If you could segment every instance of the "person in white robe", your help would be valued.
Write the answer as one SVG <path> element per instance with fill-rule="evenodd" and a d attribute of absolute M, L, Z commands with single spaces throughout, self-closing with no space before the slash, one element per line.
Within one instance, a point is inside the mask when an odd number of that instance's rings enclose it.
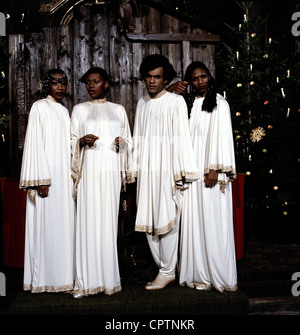
<path fill-rule="evenodd" d="M 67 78 L 64 72 L 58 69 L 53 69 L 48 71 L 43 83 L 43 94 L 47 97 L 34 102 L 30 111 L 25 140 L 20 177 L 20 188 L 27 191 L 24 269 L 24 290 L 28 290 L 33 293 L 69 291 L 73 289 L 74 279 L 74 218 L 75 204 L 72 196 L 73 184 L 71 176 L 70 129 L 70 118 L 68 110 L 60 103 L 65 94 L 67 86 Z"/>
<path fill-rule="evenodd" d="M 130 163 L 130 158 L 132 147 L 132 139 L 127 114 L 123 106 L 106 100 L 106 94 L 108 87 L 108 75 L 104 69 L 95 67 L 89 70 L 82 76 L 81 80 L 85 85 L 92 100 L 74 105 L 71 120 L 72 165 L 74 182 L 74 196 L 77 200 L 76 253 L 76 271 L 74 292 L 73 297 L 78 298 L 103 292 L 109 295 L 122 291 L 118 259 L 117 240 L 119 205 L 121 188 L 125 188 L 127 183 L 131 182 Z"/>
<path fill-rule="evenodd" d="M 175 281 L 177 261 L 179 222 L 181 212 L 182 192 L 187 184 L 199 178 L 199 174 L 194 155 L 188 127 L 187 109 L 184 99 L 180 96 L 166 91 L 165 86 L 172 80 L 176 74 L 172 66 L 164 56 L 155 54 L 145 58 L 140 67 L 140 73 L 145 81 L 148 94 L 138 101 L 136 112 L 133 138 L 134 142 L 134 152 L 133 156 L 134 168 L 134 173 L 137 178 L 137 208 L 135 230 L 141 232 L 145 232 L 153 258 L 159 270 L 158 274 L 154 281 L 147 283 L 145 290 L 155 290 L 162 289 Z"/>
<path fill-rule="evenodd" d="M 190 112 L 189 124 L 195 154 L 201 177 L 197 182 L 192 184 L 189 189 L 184 192 L 181 223 L 180 258 L 179 267 L 179 283 L 192 288 L 208 290 L 213 287 L 221 292 L 225 290 L 233 291 L 237 290 L 237 280 L 233 223 L 231 180 L 236 178 L 235 160 L 230 108 L 226 100 L 220 95 L 216 93 L 214 79 L 205 65 L 201 62 L 192 62 L 187 69 L 183 86 L 191 85 L 193 93 L 188 96 L 193 100 L 187 99 Z"/>

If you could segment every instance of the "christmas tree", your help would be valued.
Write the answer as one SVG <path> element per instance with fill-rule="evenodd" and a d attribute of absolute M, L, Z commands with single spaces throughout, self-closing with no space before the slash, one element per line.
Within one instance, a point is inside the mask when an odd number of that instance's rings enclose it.
<path fill-rule="evenodd" d="M 296 220 L 299 215 L 297 203 L 299 191 L 299 176 L 295 170 L 300 167 L 299 142 L 299 111 L 300 63 L 297 55 L 293 52 L 286 36 L 278 37 L 278 40 L 265 34 L 265 25 L 268 19 L 259 17 L 255 19 L 250 15 L 251 2 L 238 2 L 244 11 L 243 22 L 236 27 L 230 27 L 232 33 L 236 37 L 234 46 L 224 45 L 218 54 L 216 62 L 224 80 L 221 91 L 228 101 L 232 112 L 232 119 L 235 142 L 237 172 L 246 174 L 245 194 L 246 222 L 249 230 L 271 233 L 278 233 L 282 236 L 282 227 L 289 237 L 299 230 Z"/>

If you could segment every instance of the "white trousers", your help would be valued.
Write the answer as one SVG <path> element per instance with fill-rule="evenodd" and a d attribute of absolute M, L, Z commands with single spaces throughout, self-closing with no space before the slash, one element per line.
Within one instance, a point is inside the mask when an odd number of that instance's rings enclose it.
<path fill-rule="evenodd" d="M 176 217 L 176 224 L 174 228 L 169 232 L 163 235 L 158 235 L 146 234 L 149 246 L 154 260 L 159 269 L 160 274 L 170 278 L 175 278 L 175 274 L 177 265 L 178 256 L 179 230 L 181 211 L 181 200 L 179 205 Z"/>

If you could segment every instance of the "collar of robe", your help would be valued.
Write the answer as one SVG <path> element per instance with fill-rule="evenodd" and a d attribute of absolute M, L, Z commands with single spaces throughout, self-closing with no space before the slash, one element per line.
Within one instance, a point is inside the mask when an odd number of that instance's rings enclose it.
<path fill-rule="evenodd" d="M 50 95 L 49 95 L 45 98 L 51 101 L 57 103 L 61 103 L 58 101 Z"/>
<path fill-rule="evenodd" d="M 105 99 L 107 98 L 105 97 L 101 99 L 92 99 L 91 102 L 94 103 L 104 103 L 108 100 Z"/>
<path fill-rule="evenodd" d="M 164 95 L 167 91 L 164 89 L 163 90 L 154 96 L 150 96 L 151 99 L 157 99 Z"/>

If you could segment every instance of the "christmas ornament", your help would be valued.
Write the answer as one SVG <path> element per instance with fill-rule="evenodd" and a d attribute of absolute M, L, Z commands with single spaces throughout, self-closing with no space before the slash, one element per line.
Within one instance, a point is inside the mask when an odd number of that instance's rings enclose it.
<path fill-rule="evenodd" d="M 258 141 L 262 140 L 263 136 L 267 135 L 265 134 L 265 130 L 261 127 L 256 127 L 258 128 L 253 129 L 251 133 L 250 134 L 250 138 L 252 141 L 253 142 L 260 142 Z"/>

